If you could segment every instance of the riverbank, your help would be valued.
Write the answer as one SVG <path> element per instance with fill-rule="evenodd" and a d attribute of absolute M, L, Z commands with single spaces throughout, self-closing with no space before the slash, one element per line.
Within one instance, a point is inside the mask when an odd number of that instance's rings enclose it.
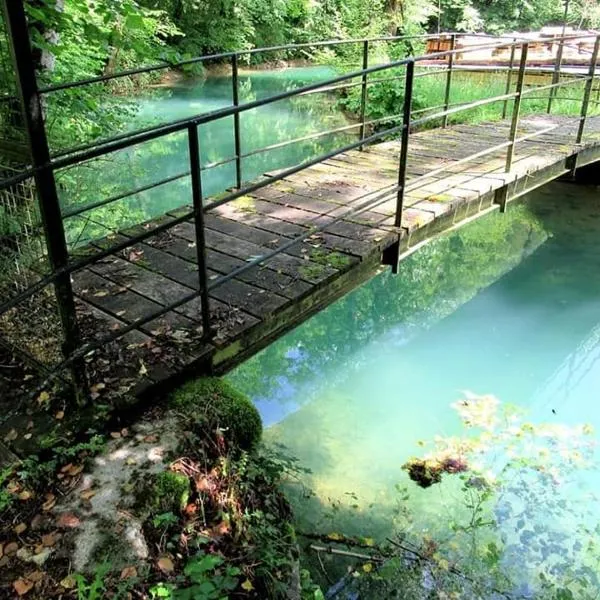
<path fill-rule="evenodd" d="M 187 384 L 170 395 L 168 401 L 150 409 L 134 421 L 106 434 L 98 433 L 74 446 L 57 445 L 40 458 L 29 457 L 2 471 L 0 498 L 0 596 L 32 599 L 133 597 L 138 598 L 253 598 L 300 598 L 298 554 L 290 508 L 278 488 L 282 477 L 295 468 L 292 461 L 260 446 L 261 420 L 249 400 L 226 383 L 216 379 L 201 379 Z"/>

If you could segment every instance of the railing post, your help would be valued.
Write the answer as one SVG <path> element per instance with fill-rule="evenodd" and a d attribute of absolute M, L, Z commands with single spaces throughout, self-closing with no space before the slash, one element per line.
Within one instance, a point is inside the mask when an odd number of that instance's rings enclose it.
<path fill-rule="evenodd" d="M 193 203 L 196 246 L 196 250 L 198 266 L 199 288 L 200 293 L 203 333 L 203 339 L 208 340 L 211 336 L 211 326 L 206 259 L 205 229 L 204 222 L 203 199 L 201 173 L 201 165 L 200 150 L 198 138 L 198 128 L 195 123 L 188 126 L 188 140 Z"/>
<path fill-rule="evenodd" d="M 240 130 L 240 115 L 237 111 L 234 115 L 234 135 L 235 155 L 236 159 L 235 163 L 236 167 L 236 187 L 241 190 L 242 182 L 241 147 Z M 233 105 L 238 108 L 239 105 L 239 79 L 238 54 L 234 53 L 232 56 L 232 93 Z"/>
<path fill-rule="evenodd" d="M 452 80 L 454 61 L 455 56 L 454 51 L 456 48 L 456 34 L 451 34 L 451 44 L 450 49 L 452 52 L 448 57 L 448 69 L 446 81 L 444 103 L 444 111 L 448 110 L 450 103 L 451 90 Z M 442 127 L 446 128 L 448 124 L 448 115 L 444 115 L 443 120 Z"/>
<path fill-rule="evenodd" d="M 360 141 L 364 140 L 366 132 L 366 110 L 368 94 L 368 73 L 363 73 L 362 77 L 361 96 L 361 103 L 360 120 L 361 124 L 360 129 Z M 369 41 L 365 40 L 363 43 L 363 54 L 362 67 L 363 71 L 368 68 L 368 63 Z M 361 144 L 360 148 L 361 152 L 364 148 Z"/>
<path fill-rule="evenodd" d="M 415 63 L 413 59 L 407 64 L 403 108 L 403 119 L 399 165 L 397 200 L 395 219 L 395 227 L 401 228 L 402 224 L 402 216 L 404 199 L 406 182 L 406 176 L 411 118 L 411 112 L 413 91 L 414 73 Z"/>
<path fill-rule="evenodd" d="M 562 37 L 558 48 L 557 55 L 555 62 L 555 67 L 553 72 L 552 83 L 554 85 L 558 83 L 560 79 L 560 73 L 562 66 L 562 61 L 564 49 L 564 29 L 563 32 L 563 37 Z M 550 89 L 547 108 L 547 113 L 550 114 L 554 97 L 556 93 L 556 88 L 554 87 Z"/>
<path fill-rule="evenodd" d="M 28 33 L 28 27 L 23 2 L 12 0 L 3 0 L 2 5 L 16 76 L 18 91 L 26 128 L 32 166 L 37 169 L 34 176 L 40 212 L 40 217 L 45 239 L 49 265 L 53 273 L 63 269 L 69 263 L 69 254 L 55 178 L 54 171 L 50 164 L 50 151 L 44 121 L 42 104 L 37 84 L 32 53 Z M 66 358 L 80 346 L 81 341 L 72 286 L 69 274 L 61 274 L 55 280 L 55 293 L 64 337 L 62 351 Z M 87 388 L 84 359 L 73 361 L 71 370 L 78 402 L 82 402 Z"/>
<path fill-rule="evenodd" d="M 514 156 L 517 133 L 518 129 L 525 73 L 527 61 L 528 47 L 528 43 L 526 42 L 521 45 L 521 54 L 519 70 L 516 88 L 516 97 L 515 95 L 509 139 L 510 143 L 507 149 L 506 164 L 505 169 L 508 173 L 511 169 Z"/>
<path fill-rule="evenodd" d="M 586 122 L 589 103 L 596 71 L 600 47 L 600 35 L 596 39 L 591 59 L 591 61 L 583 97 L 578 131 L 577 133 L 576 144 L 580 144 L 582 140 Z"/>
<path fill-rule="evenodd" d="M 513 38 L 513 44 L 512 44 L 510 57 L 505 90 L 505 94 L 509 94 L 512 83 L 512 73 L 514 66 L 516 47 L 517 38 Z M 503 101 L 502 120 L 506 119 L 508 107 L 508 99 Z"/>

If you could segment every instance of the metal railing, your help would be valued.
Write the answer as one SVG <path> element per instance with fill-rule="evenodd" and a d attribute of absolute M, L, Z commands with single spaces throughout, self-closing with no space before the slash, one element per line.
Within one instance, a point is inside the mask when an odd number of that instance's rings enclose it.
<path fill-rule="evenodd" d="M 455 161 L 453 165 L 465 163 L 502 150 L 506 151 L 505 170 L 511 171 L 517 145 L 521 142 L 552 131 L 558 126 L 550 126 L 531 134 L 519 136 L 520 111 L 528 95 L 543 90 L 553 94 L 558 88 L 576 83 L 583 84 L 576 143 L 582 143 L 598 58 L 600 35 L 565 36 L 560 43 L 589 38 L 596 39 L 587 74 L 572 81 L 554 81 L 547 85 L 527 88 L 525 84 L 528 56 L 528 42 L 516 38 L 511 42 L 488 42 L 489 36 L 482 36 L 482 45 L 456 49 L 456 34 L 448 34 L 450 50 L 369 66 L 369 47 L 376 41 L 395 42 L 432 37 L 425 36 L 336 41 L 227 53 L 184 61 L 180 65 L 219 59 L 230 59 L 232 68 L 232 106 L 116 136 L 111 139 L 85 145 L 51 156 L 42 118 L 41 96 L 58 91 L 171 67 L 167 64 L 38 89 L 31 61 L 31 50 L 25 36 L 19 34 L 27 29 L 21 2 L 4 2 L 5 19 L 11 29 L 23 104 L 27 112 L 30 142 L 37 150 L 30 169 L 0 183 L 0 190 L 32 178 L 36 181 L 43 225 L 48 241 L 48 256 L 52 271 L 28 289 L 8 299 L 0 299 L 0 316 L 47 286 L 55 285 L 64 332 L 64 360 L 53 371 L 54 375 L 70 368 L 80 391 L 85 389 L 85 368 L 82 360 L 85 355 L 157 319 L 195 299 L 200 298 L 203 341 L 208 342 L 212 335 L 210 292 L 343 219 L 360 214 L 394 198 L 396 202 L 394 225 L 401 229 L 407 186 L 407 171 L 411 130 L 434 123 L 446 128 L 454 115 L 492 104 L 501 105 L 500 117 L 507 117 L 512 103 L 509 139 Z M 382 140 L 395 137 L 400 139 L 397 183 L 367 195 L 363 202 L 330 219 L 328 224 L 313 228 L 258 257 L 251 257 L 242 265 L 215 279 L 208 278 L 204 216 L 206 212 L 351 150 L 361 150 Z M 73 273 L 190 220 L 194 223 L 198 275 L 197 288 L 179 299 L 92 342 L 83 343 L 79 332 L 71 279 Z M 63 169 L 180 132 L 187 137 L 189 168 L 162 180 L 76 208 L 61 209 L 56 188 L 56 173 Z M 191 204 L 191 208 L 164 222 L 152 222 L 148 229 L 117 242 L 104 245 L 89 255 L 73 256 L 69 251 L 63 220 L 183 178 L 190 178 L 192 198 L 181 198 L 180 205 Z M 250 102 L 240 102 L 238 69 L 240 55 L 339 44 L 362 44 L 362 63 L 360 69 Z M 246 153 L 242 152 L 240 122 L 243 115 L 254 109 L 309 94 L 344 90 L 360 86 L 360 117 L 357 123 L 273 144 Z M 451 103 L 456 55 L 499 48 L 510 48 L 510 62 L 506 74 L 505 94 L 457 104 Z M 243 177 L 243 160 L 256 154 L 314 138 L 357 129 L 357 139 L 265 178 L 245 183 Z M 234 133 L 234 156 L 210 165 L 202 164 L 198 127 L 232 117 Z M 368 120 L 369 87 L 390 80 L 403 81 L 402 111 L 397 115 Z M 236 188 L 208 203 L 203 191 L 203 174 L 208 168 L 235 161 Z M 413 110 L 416 83 L 421 77 L 445 75 L 442 105 Z M 417 67 L 433 60 L 445 62 L 445 68 L 417 71 Z M 445 167 L 429 170 L 421 179 L 427 179 L 444 172 Z M 373 129 L 390 121 L 392 126 L 381 129 Z"/>

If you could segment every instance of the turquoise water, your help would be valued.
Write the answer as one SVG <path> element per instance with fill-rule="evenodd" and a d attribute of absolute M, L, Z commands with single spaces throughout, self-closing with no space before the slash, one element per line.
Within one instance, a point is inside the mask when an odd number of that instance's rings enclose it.
<path fill-rule="evenodd" d="M 512 585 L 536 587 L 541 570 L 551 578 L 565 573 L 565 564 L 590 566 L 592 552 L 585 544 L 600 515 L 595 493 L 600 491 L 600 476 L 595 467 L 568 453 L 587 453 L 590 440 L 577 425 L 589 424 L 600 431 L 600 196 L 597 188 L 555 183 L 502 214 L 493 214 L 432 243 L 402 262 L 399 276 L 383 273 L 275 343 L 232 373 L 230 379 L 253 398 L 267 426 L 266 441 L 284 444 L 312 473 L 302 477 L 302 483 L 315 494 L 307 501 L 295 486 L 289 488 L 301 529 L 331 531 L 332 527 L 355 534 L 387 537 L 392 532 L 422 540 L 426 534 L 449 540 L 448 524 L 460 522 L 467 511 L 457 475 L 444 475 L 443 483 L 423 490 L 410 481 L 401 466 L 413 456 L 423 456 L 434 437 L 466 436 L 453 403 L 467 394 L 492 394 L 504 403 L 527 409 L 526 419 L 536 426 L 551 425 L 530 440 L 517 432 L 521 452 L 547 453 L 557 464 L 525 472 L 520 465 L 484 509 L 494 523 L 494 535 L 482 530 L 483 541 L 504 547 L 497 563 L 510 574 Z M 514 447 L 505 452 L 494 448 L 476 458 L 500 478 L 504 466 L 517 463 Z M 458 563 L 464 558 L 457 548 L 445 547 Z"/>
<path fill-rule="evenodd" d="M 93 203 L 104 198 L 118 196 L 186 172 L 190 169 L 187 133 L 181 132 L 116 152 L 106 157 L 58 173 L 62 207 Z M 348 125 L 348 120 L 339 111 L 331 94 L 320 93 L 283 100 L 240 114 L 241 153 L 245 154 L 273 145 Z M 212 75 L 205 79 L 187 80 L 147 92 L 128 104 L 130 128 L 136 130 L 218 110 L 232 105 L 232 84 L 230 75 Z M 106 229 L 114 230 L 139 223 L 191 202 L 191 187 L 189 175 L 112 203 L 109 207 L 94 210 L 66 221 L 70 240 L 79 243 L 106 233 Z M 210 166 L 235 156 L 233 116 L 199 126 L 198 133 L 201 155 L 203 194 L 208 196 L 220 193 L 235 185 L 235 162 L 230 162 L 217 166 Z M 242 161 L 242 181 L 251 181 L 271 170 L 292 166 L 350 141 L 357 132 L 332 134 L 299 142 L 249 156 Z M 335 73 L 330 67 L 308 67 L 265 71 L 242 72 L 239 79 L 241 104 L 331 78 Z"/>

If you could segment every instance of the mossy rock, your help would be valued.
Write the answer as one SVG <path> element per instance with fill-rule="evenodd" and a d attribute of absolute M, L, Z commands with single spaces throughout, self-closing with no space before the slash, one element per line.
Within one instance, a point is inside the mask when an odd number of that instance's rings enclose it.
<path fill-rule="evenodd" d="M 148 501 L 149 507 L 153 513 L 180 512 L 185 508 L 189 500 L 191 488 L 189 478 L 183 474 L 170 471 L 165 471 L 156 475 L 149 494 Z"/>
<path fill-rule="evenodd" d="M 176 408 L 196 417 L 201 417 L 210 429 L 220 429 L 232 448 L 238 448 L 242 450 L 251 450 L 256 447 L 262 437 L 262 423 L 259 413 L 247 396 L 240 392 L 225 380 L 219 378 L 207 377 L 188 382 L 180 388 L 173 394 L 172 403 Z"/>

